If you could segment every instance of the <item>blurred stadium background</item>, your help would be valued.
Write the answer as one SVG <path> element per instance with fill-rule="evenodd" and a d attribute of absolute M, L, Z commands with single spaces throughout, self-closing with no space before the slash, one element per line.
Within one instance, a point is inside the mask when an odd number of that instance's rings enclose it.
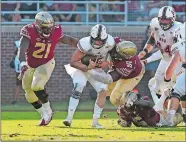
<path fill-rule="evenodd" d="M 16 85 L 16 76 L 14 70 L 9 67 L 9 64 L 14 54 L 15 48 L 15 41 L 20 39 L 19 33 L 21 28 L 26 24 L 33 22 L 35 14 L 40 11 L 47 11 L 52 14 L 57 24 L 61 24 L 64 28 L 64 32 L 80 39 L 81 38 L 89 35 L 89 31 L 91 26 L 98 23 L 101 23 L 106 25 L 110 34 L 113 36 L 118 36 L 123 38 L 126 40 L 130 40 L 136 43 L 140 51 L 142 49 L 148 37 L 148 31 L 147 29 L 151 19 L 157 15 L 158 11 L 162 6 L 169 5 L 174 7 L 177 13 L 177 21 L 182 22 L 186 20 L 185 10 L 186 4 L 185 5 L 186 0 L 174 0 L 170 1 L 154 0 L 148 1 L 116 0 L 103 1 L 99 0 L 95 1 L 83 0 L 52 0 L 37 0 L 27 1 L 19 0 L 15 1 L 11 0 L 1 0 L 1 97 L 2 103 L 10 103 L 12 100 L 13 91 Z M 59 44 L 55 50 L 56 66 L 51 78 L 47 85 L 47 90 L 50 95 L 50 99 L 54 102 L 61 102 L 69 99 L 73 87 L 71 78 L 67 74 L 64 69 L 64 65 L 69 63 L 69 61 L 74 49 L 65 45 Z M 143 94 L 149 95 L 149 91 L 147 86 L 148 80 L 152 77 L 158 63 L 158 62 L 147 65 L 147 70 L 141 82 L 137 87 L 138 91 Z M 92 99 L 95 100 L 96 93 L 88 83 L 81 99 L 85 102 Z M 18 102 L 26 102 L 23 90 L 21 90 L 19 97 Z M 70 17 L 65 19 L 64 19 L 62 15 Z"/>

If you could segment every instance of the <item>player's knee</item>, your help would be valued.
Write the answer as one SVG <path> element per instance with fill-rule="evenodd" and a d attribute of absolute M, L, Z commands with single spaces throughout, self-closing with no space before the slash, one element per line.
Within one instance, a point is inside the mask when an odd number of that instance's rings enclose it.
<path fill-rule="evenodd" d="M 40 83 L 41 82 L 36 82 L 35 84 L 34 82 L 31 86 L 31 89 L 34 91 L 44 90 L 44 84 Z"/>
<path fill-rule="evenodd" d="M 31 103 L 38 101 L 38 99 L 34 92 L 31 90 L 25 90 L 25 97 L 28 102 Z"/>
<path fill-rule="evenodd" d="M 46 90 L 42 90 L 38 91 L 34 91 L 34 92 L 39 99 L 42 103 L 47 103 L 48 101 L 48 94 L 44 91 Z"/>
<path fill-rule="evenodd" d="M 173 98 L 177 98 L 180 102 L 181 98 L 180 94 L 176 93 L 173 88 L 171 91 L 170 99 Z"/>
<path fill-rule="evenodd" d="M 71 97 L 76 99 L 80 99 L 82 93 L 78 91 L 74 90 L 72 90 L 72 92 Z"/>
<path fill-rule="evenodd" d="M 114 92 L 113 94 L 113 91 L 110 97 L 110 101 L 114 106 L 118 107 L 120 104 L 120 98 L 122 97 L 117 97 L 121 95 L 117 95 L 118 93 L 119 92 Z"/>

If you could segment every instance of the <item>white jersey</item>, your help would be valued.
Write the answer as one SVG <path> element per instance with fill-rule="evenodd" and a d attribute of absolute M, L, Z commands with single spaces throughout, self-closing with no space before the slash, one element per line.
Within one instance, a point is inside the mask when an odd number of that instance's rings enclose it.
<path fill-rule="evenodd" d="M 176 51 L 178 51 L 181 59 L 182 64 L 185 64 L 186 62 L 186 41 L 181 41 L 183 42 L 178 42 L 174 44 L 173 43 L 171 50 L 173 55 Z"/>
<path fill-rule="evenodd" d="M 115 42 L 114 38 L 110 35 L 108 35 L 108 38 L 106 44 L 102 47 L 100 49 L 96 49 L 91 46 L 90 41 L 90 36 L 82 38 L 83 39 L 80 39 L 77 45 L 78 49 L 82 52 L 86 54 L 97 56 L 100 58 L 103 58 L 101 59 L 105 60 L 108 52 L 114 47 L 115 43 Z"/>
<path fill-rule="evenodd" d="M 176 28 L 178 28 L 182 23 L 175 21 L 173 26 L 168 30 L 164 31 L 159 24 L 158 18 L 156 17 L 152 19 L 150 24 L 151 30 L 152 30 L 154 34 L 155 42 L 156 46 L 160 49 L 163 55 L 163 58 L 167 60 L 170 60 L 172 55 L 171 54 L 171 47 L 173 44 L 173 38 L 174 40 L 173 34 Z"/>

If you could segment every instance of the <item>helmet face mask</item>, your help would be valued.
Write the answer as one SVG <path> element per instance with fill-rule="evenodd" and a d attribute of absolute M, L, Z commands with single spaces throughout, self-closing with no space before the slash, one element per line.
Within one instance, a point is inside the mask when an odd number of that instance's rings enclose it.
<path fill-rule="evenodd" d="M 92 27 L 90 34 L 90 43 L 93 48 L 98 49 L 99 49 L 105 45 L 107 41 L 108 35 L 106 31 L 106 27 L 104 25 L 98 24 L 96 26 Z"/>
<path fill-rule="evenodd" d="M 163 30 L 167 30 L 171 28 L 173 26 L 174 22 L 170 19 L 164 19 L 159 17 L 159 19 L 158 17 L 159 23 L 160 25 Z"/>
<path fill-rule="evenodd" d="M 46 37 L 44 38 L 48 38 L 50 35 L 54 27 L 54 22 L 53 18 L 49 13 L 45 12 L 39 12 L 35 17 L 35 21 L 37 30 L 41 36 Z"/>

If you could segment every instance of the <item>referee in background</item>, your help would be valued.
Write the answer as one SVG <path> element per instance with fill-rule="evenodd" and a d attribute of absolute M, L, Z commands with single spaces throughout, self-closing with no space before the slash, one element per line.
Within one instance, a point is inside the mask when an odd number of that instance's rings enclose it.
<path fill-rule="evenodd" d="M 18 49 L 19 45 L 19 41 L 15 41 L 15 45 L 16 49 L 14 53 L 14 55 L 12 61 L 13 67 L 10 68 L 14 68 L 16 75 L 16 86 L 13 92 L 13 101 L 10 103 L 14 105 L 18 102 L 17 101 L 21 87 L 22 87 L 22 81 L 18 79 L 18 77 L 20 73 L 21 69 L 20 68 L 20 62 L 17 56 Z"/>

